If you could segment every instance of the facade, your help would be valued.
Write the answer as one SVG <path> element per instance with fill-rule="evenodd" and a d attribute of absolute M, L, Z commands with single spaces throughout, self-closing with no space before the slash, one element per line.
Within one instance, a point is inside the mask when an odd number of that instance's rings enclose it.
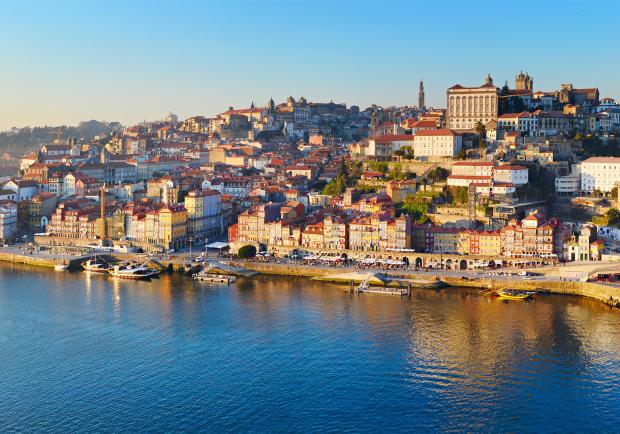
<path fill-rule="evenodd" d="M 416 158 L 431 161 L 438 161 L 446 159 L 451 159 L 455 158 L 462 147 L 462 135 L 459 133 L 450 129 L 438 129 L 434 130 L 425 130 L 419 131 L 415 134 L 413 142 L 414 154 Z"/>
<path fill-rule="evenodd" d="M 504 227 L 500 231 L 502 255 L 506 256 L 521 257 L 551 257 L 562 253 L 563 240 L 559 239 L 563 236 L 559 223 L 556 219 L 552 219 L 546 222 L 541 214 L 537 213 L 533 213 L 519 221 L 513 219 Z"/>
<path fill-rule="evenodd" d="M 620 157 L 591 157 L 580 164 L 581 170 L 581 191 L 589 193 L 593 192 L 597 190 L 608 194 L 620 181 Z"/>
<path fill-rule="evenodd" d="M 494 168 L 493 178 L 494 182 L 502 183 L 510 183 L 518 186 L 527 184 L 529 180 L 528 175 L 529 172 L 527 168 L 519 165 L 502 165 Z"/>
<path fill-rule="evenodd" d="M 7 200 L 3 200 L 5 201 L 0 202 L 0 241 L 5 242 L 14 238 L 17 230 L 17 203 Z"/>
<path fill-rule="evenodd" d="M 207 190 L 197 191 L 195 190 L 188 193 L 185 197 L 184 204 L 187 211 L 188 231 L 188 237 L 192 237 L 194 242 L 198 241 L 202 241 L 207 237 L 215 235 L 223 231 L 223 220 L 221 198 L 221 194 L 216 190 Z"/>
<path fill-rule="evenodd" d="M 465 87 L 458 84 L 448 89 L 447 94 L 447 128 L 455 130 L 473 130 L 478 121 L 485 125 L 490 122 L 497 120 L 498 112 L 498 107 L 499 89 L 493 83 L 492 77 L 488 76 L 482 86 L 476 87 Z"/>

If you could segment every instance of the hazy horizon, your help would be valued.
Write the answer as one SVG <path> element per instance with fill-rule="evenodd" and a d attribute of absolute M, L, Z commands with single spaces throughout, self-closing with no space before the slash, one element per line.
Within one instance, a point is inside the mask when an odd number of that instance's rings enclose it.
<path fill-rule="evenodd" d="M 382 106 L 416 104 L 419 78 L 424 78 L 427 106 L 445 107 L 445 90 L 454 84 L 477 85 L 490 73 L 499 87 L 507 80 L 511 86 L 519 70 L 532 74 L 535 90 L 557 90 L 561 83 L 572 83 L 577 87 L 599 87 L 602 96 L 619 97 L 620 86 L 614 76 L 619 60 L 607 54 L 615 52 L 615 19 L 620 5 L 610 1 L 597 2 L 597 8 L 582 9 L 582 1 L 522 2 L 519 7 L 487 1 L 430 3 L 414 1 L 401 1 L 379 6 L 369 1 L 314 2 L 310 4 L 280 0 L 257 3 L 250 1 L 210 2 L 187 1 L 169 2 L 139 0 L 126 3 L 117 0 L 87 3 L 74 0 L 47 2 L 39 0 L 0 4 L 0 41 L 4 67 L 0 69 L 0 87 L 3 97 L 0 107 L 0 130 L 5 131 L 13 127 L 75 125 L 84 120 L 117 121 L 127 126 L 145 120 L 161 119 L 171 110 L 182 119 L 194 115 L 212 116 L 230 107 L 263 106 L 270 97 L 282 102 L 290 95 L 314 101 L 344 102 L 364 108 L 374 103 Z"/>

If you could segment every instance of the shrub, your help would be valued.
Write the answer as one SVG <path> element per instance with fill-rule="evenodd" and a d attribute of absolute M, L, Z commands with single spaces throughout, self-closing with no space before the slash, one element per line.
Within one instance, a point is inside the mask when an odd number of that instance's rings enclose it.
<path fill-rule="evenodd" d="M 255 256 L 257 252 L 256 247 L 252 245 L 245 245 L 238 249 L 238 257 L 242 259 L 251 258 Z"/>

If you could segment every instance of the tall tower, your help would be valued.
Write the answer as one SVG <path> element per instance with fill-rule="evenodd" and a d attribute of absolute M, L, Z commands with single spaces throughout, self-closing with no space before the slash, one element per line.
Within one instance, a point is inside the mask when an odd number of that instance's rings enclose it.
<path fill-rule="evenodd" d="M 520 90 L 531 91 L 533 90 L 533 79 L 526 71 L 525 75 L 522 71 L 516 76 L 515 81 L 515 86 L 516 90 Z"/>
<path fill-rule="evenodd" d="M 420 109 L 425 108 L 425 100 L 424 85 L 422 80 L 421 78 L 419 86 L 418 103 L 418 108 Z"/>
<path fill-rule="evenodd" d="M 370 128 L 369 138 L 374 138 L 377 132 L 378 122 L 378 117 L 376 109 L 374 109 L 371 115 Z"/>

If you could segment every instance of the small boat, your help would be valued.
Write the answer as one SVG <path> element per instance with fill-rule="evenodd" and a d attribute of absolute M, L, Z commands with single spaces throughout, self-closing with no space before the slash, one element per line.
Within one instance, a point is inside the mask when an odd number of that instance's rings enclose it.
<path fill-rule="evenodd" d="M 68 269 L 69 267 L 69 265 L 67 264 L 60 263 L 54 265 L 54 270 L 57 271 L 64 271 Z"/>
<path fill-rule="evenodd" d="M 236 277 L 231 275 L 214 274 L 206 273 L 198 273 L 193 275 L 193 279 L 197 281 L 201 281 L 213 283 L 219 283 L 223 284 L 228 285 L 236 281 Z"/>
<path fill-rule="evenodd" d="M 124 279 L 143 280 L 149 279 L 156 276 L 158 273 L 158 271 L 143 265 L 138 265 L 130 263 L 129 264 L 117 265 L 109 269 L 108 272 L 111 276 Z"/>
<path fill-rule="evenodd" d="M 81 264 L 83 269 L 86 271 L 94 273 L 105 273 L 109 271 L 110 270 L 110 266 L 106 263 L 100 262 L 95 261 L 97 260 L 89 260 Z"/>
<path fill-rule="evenodd" d="M 501 289 L 497 291 L 498 297 L 513 300 L 524 300 L 530 298 L 536 292 L 511 289 Z"/>
<path fill-rule="evenodd" d="M 369 279 L 368 277 L 364 279 L 358 287 L 356 291 L 359 293 L 367 292 L 369 289 Z"/>

